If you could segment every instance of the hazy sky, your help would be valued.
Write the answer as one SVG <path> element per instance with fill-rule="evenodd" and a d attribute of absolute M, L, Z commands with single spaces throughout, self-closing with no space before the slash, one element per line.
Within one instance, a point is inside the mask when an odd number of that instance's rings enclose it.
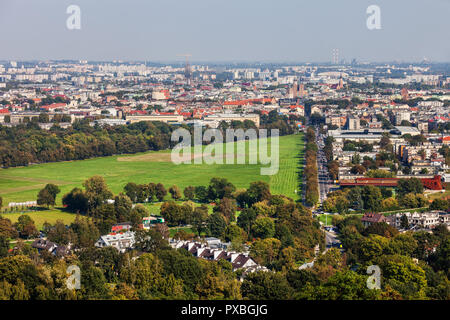
<path fill-rule="evenodd" d="M 339 48 L 341 58 L 363 61 L 420 61 L 425 57 L 434 61 L 450 61 L 450 0 L 220 0 L 7 0 L 0 0 L 0 59 L 28 60 L 33 59 L 141 60 L 156 61 L 183 61 L 177 54 L 191 53 L 193 61 L 224 61 L 327 62 L 331 60 L 332 48 Z M 373 3 L 381 7 L 381 30 L 368 30 L 366 26 L 366 8 Z M 69 30 L 66 26 L 66 9 L 71 3 L 81 7 L 81 30 Z"/>

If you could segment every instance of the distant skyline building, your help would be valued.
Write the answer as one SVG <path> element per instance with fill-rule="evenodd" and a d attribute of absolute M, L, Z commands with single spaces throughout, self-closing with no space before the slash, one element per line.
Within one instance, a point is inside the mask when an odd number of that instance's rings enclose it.
<path fill-rule="evenodd" d="M 401 95 L 403 100 L 408 100 L 409 98 L 409 93 L 407 89 L 405 88 L 404 87 L 401 91 Z"/>
<path fill-rule="evenodd" d="M 299 91 L 298 95 L 301 99 L 302 98 L 304 97 L 306 93 L 304 88 L 304 84 L 302 82 L 299 86 Z"/>
<path fill-rule="evenodd" d="M 332 63 L 336 65 L 339 64 L 339 49 L 335 48 L 334 50 L 333 48 L 332 55 Z"/>
<path fill-rule="evenodd" d="M 305 84 L 301 83 L 299 85 L 298 80 L 294 80 L 292 87 L 289 88 L 287 94 L 288 98 L 293 99 L 299 98 L 303 98 L 306 94 L 307 93 L 305 89 L 304 90 L 304 85 Z"/>
<path fill-rule="evenodd" d="M 341 74 L 339 81 L 339 85 L 338 83 L 337 89 L 340 90 L 344 88 L 343 78 Z"/>

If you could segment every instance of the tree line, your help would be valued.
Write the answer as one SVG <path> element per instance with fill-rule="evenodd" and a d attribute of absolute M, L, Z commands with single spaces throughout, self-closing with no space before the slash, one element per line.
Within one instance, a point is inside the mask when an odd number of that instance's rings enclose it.
<path fill-rule="evenodd" d="M 88 120 L 82 120 L 74 123 L 72 127 L 64 129 L 54 125 L 49 131 L 41 129 L 37 124 L 31 123 L 19 125 L 12 127 L 0 126 L 0 166 L 4 168 L 19 166 L 24 166 L 35 163 L 75 160 L 82 160 L 88 158 L 140 152 L 151 150 L 160 150 L 169 148 L 171 144 L 170 137 L 174 127 L 160 122 L 141 122 L 123 126 L 90 126 Z"/>
<path fill-rule="evenodd" d="M 373 186 L 354 187 L 346 188 L 329 193 L 323 204 L 324 210 L 327 212 L 345 214 L 352 210 L 360 212 L 373 212 L 392 211 L 402 209 L 408 209 L 428 207 L 432 210 L 448 210 L 450 207 L 450 201 L 443 199 L 435 199 L 430 203 L 423 193 L 424 188 L 420 179 L 414 178 L 399 179 L 397 184 L 395 197 L 392 188 L 379 187 Z"/>

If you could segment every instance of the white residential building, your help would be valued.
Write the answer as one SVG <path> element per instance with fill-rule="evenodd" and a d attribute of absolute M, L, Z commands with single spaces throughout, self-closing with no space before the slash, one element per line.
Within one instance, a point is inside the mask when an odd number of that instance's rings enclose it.
<path fill-rule="evenodd" d="M 114 233 L 102 236 L 100 238 L 95 244 L 95 246 L 100 248 L 110 246 L 114 247 L 122 253 L 129 249 L 133 248 L 135 241 L 135 233 L 130 231 L 127 232 L 114 234 Z"/>
<path fill-rule="evenodd" d="M 401 228 L 401 220 L 403 215 L 407 216 L 409 228 L 420 229 L 431 229 L 442 223 L 449 224 L 449 214 L 446 214 L 439 211 L 431 211 L 422 213 L 416 212 L 409 212 L 397 213 L 388 217 L 388 220 L 391 225 L 399 229 Z"/>

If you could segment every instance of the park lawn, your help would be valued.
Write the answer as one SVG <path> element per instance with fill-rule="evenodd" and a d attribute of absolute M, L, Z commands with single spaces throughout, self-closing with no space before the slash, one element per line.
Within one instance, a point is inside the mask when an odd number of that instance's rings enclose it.
<path fill-rule="evenodd" d="M 248 164 L 183 164 L 177 165 L 171 162 L 167 155 L 170 151 L 147 152 L 134 155 L 104 157 L 84 160 L 49 163 L 0 170 L 1 194 L 4 205 L 13 202 L 35 201 L 40 189 L 47 183 L 53 183 L 59 186 L 62 192 L 56 198 L 57 205 L 61 205 L 62 196 L 75 187 L 82 188 L 83 181 L 95 175 L 103 176 L 114 195 L 123 191 L 123 187 L 129 182 L 144 184 L 162 182 L 167 188 L 174 184 L 183 189 L 189 185 L 208 185 L 210 179 L 214 177 L 221 177 L 226 178 L 238 188 L 247 188 L 252 181 L 264 181 L 270 183 L 272 194 L 283 194 L 297 200 L 295 189 L 300 196 L 298 168 L 304 144 L 302 134 L 283 136 L 279 138 L 280 144 L 280 167 L 278 172 L 275 176 L 261 175 L 260 169 L 269 165 L 256 164 L 252 165 Z M 142 156 L 151 154 L 150 159 Z M 166 199 L 170 198 L 169 194 Z"/>
<path fill-rule="evenodd" d="M 9 249 L 15 249 L 13 248 L 17 246 L 17 242 L 10 242 L 9 245 Z M 24 242 L 25 244 L 29 244 L 31 245 L 34 241 L 25 240 Z"/>
<path fill-rule="evenodd" d="M 317 219 L 327 226 L 331 226 L 332 224 L 332 217 L 335 215 L 328 214 L 330 215 L 321 214 L 316 217 L 316 219 Z M 363 217 L 363 214 L 349 214 L 343 215 L 335 214 L 338 215 L 341 217 L 354 216 L 361 218 Z M 326 217 L 327 216 L 329 217 Z"/>
<path fill-rule="evenodd" d="M 443 199 L 449 197 L 450 197 L 450 189 L 446 189 L 448 190 L 444 190 L 444 192 L 440 192 L 432 193 L 428 194 L 428 198 L 431 200 L 439 199 Z"/>
<path fill-rule="evenodd" d="M 141 205 L 142 205 L 148 210 L 151 215 L 160 215 L 160 208 L 162 204 L 162 202 L 158 202 L 154 203 L 141 203 Z"/>
<path fill-rule="evenodd" d="M 331 226 L 332 224 L 332 219 L 333 215 L 329 215 L 321 214 L 319 215 L 318 215 L 317 219 L 323 223 L 323 224 L 327 226 Z"/>
<path fill-rule="evenodd" d="M 25 181 L 8 179 L 4 179 L 0 178 L 0 194 L 3 190 L 7 191 L 8 189 L 15 188 L 20 188 L 36 185 L 40 184 L 37 182 L 29 181 Z"/>
<path fill-rule="evenodd" d="M 301 190 L 302 182 L 300 177 L 302 177 L 303 167 L 302 163 L 304 158 L 304 137 L 303 133 L 298 135 L 287 136 L 288 140 L 281 142 L 281 137 L 280 140 L 279 156 L 280 162 L 279 170 L 276 175 L 270 176 L 270 180 L 269 182 L 272 194 L 282 194 L 291 198 L 294 200 L 298 200 L 301 196 Z"/>
<path fill-rule="evenodd" d="M 172 227 L 174 228 L 170 228 L 169 231 L 170 237 L 172 237 L 179 231 L 183 230 L 187 233 L 194 233 L 194 232 L 191 227 Z"/>
<path fill-rule="evenodd" d="M 149 212 L 152 215 L 160 215 L 160 209 L 163 202 L 154 202 L 152 203 L 141 203 Z M 213 211 L 213 205 L 209 204 L 204 204 L 208 207 L 208 211 L 210 215 Z M 175 201 L 179 206 L 188 201 L 183 200 L 181 201 Z M 193 202 L 194 203 L 196 207 L 200 207 L 202 204 L 203 203 Z"/>
<path fill-rule="evenodd" d="M 35 223 L 37 229 L 42 230 L 44 222 L 47 222 L 53 224 L 58 220 L 62 220 L 65 225 L 69 225 L 76 219 L 76 214 L 69 213 L 64 211 L 60 208 L 53 208 L 53 209 L 38 211 L 34 211 L 22 213 L 2 213 L 2 217 L 10 219 L 12 223 L 15 223 L 21 215 L 28 215 Z"/>
<path fill-rule="evenodd" d="M 379 212 L 382 214 L 386 216 L 388 216 L 393 215 L 397 213 L 412 212 L 422 212 L 427 211 L 428 207 L 423 207 L 421 208 L 417 208 L 401 209 L 393 211 L 385 212 Z"/>

